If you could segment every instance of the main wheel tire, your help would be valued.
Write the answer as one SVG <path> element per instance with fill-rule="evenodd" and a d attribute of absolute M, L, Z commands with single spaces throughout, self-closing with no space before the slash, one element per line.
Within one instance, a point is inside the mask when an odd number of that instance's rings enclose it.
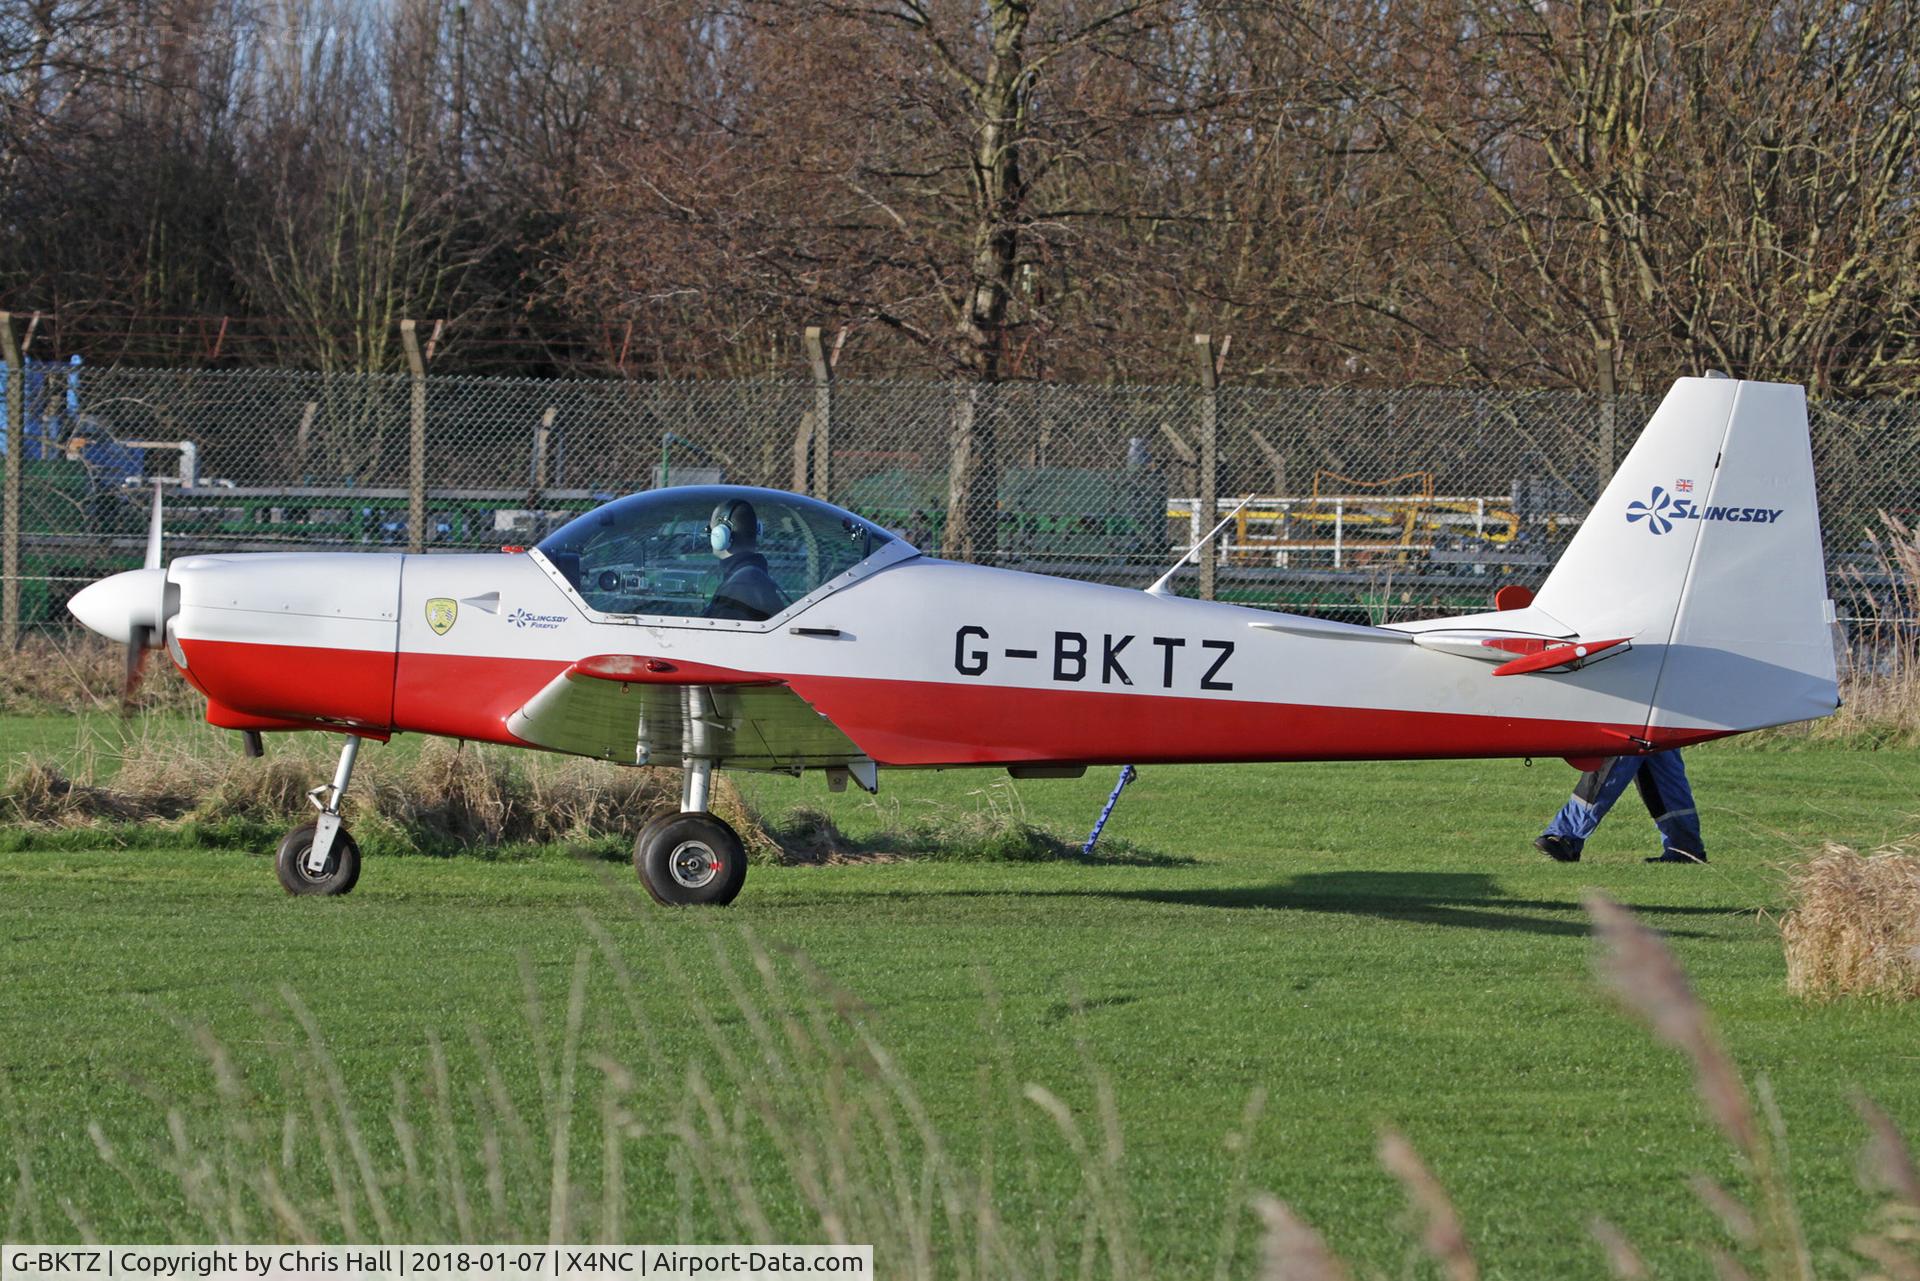
<path fill-rule="evenodd" d="M 744 884 L 748 862 L 743 842 L 730 826 L 710 813 L 675 813 L 648 822 L 635 842 L 634 864 L 642 883 L 657 902 L 667 906 L 721 906 L 732 902 Z"/>
<path fill-rule="evenodd" d="M 661 897 L 648 880 L 645 864 L 645 852 L 649 847 L 651 841 L 661 827 L 682 817 L 682 812 L 676 809 L 657 812 L 645 821 L 636 836 L 633 851 L 633 861 L 634 867 L 648 893 L 657 902 L 665 906 L 677 905 L 670 900 Z"/>
<path fill-rule="evenodd" d="M 281 843 L 276 854 L 276 873 L 284 889 L 292 895 L 341 895 L 350 892 L 356 884 L 360 873 L 361 855 L 356 843 L 344 826 L 336 832 L 325 870 L 318 878 L 307 871 L 306 860 L 317 833 L 317 823 L 309 822 L 291 830 Z"/>

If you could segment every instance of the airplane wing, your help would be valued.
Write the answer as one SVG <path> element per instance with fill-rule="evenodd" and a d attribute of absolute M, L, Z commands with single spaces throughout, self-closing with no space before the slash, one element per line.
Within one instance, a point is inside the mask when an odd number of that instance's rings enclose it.
<path fill-rule="evenodd" d="M 683 756 L 709 759 L 718 767 L 781 771 L 802 767 L 861 766 L 868 758 L 847 736 L 780 679 L 685 661 L 611 654 L 576 661 L 507 718 L 507 730 L 531 745 L 629 763 L 678 763 Z"/>

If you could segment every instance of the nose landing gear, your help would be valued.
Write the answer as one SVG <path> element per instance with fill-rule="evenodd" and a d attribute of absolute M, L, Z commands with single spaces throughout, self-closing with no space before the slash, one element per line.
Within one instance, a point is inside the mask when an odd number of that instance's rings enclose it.
<path fill-rule="evenodd" d="M 747 868 L 745 846 L 735 830 L 708 810 L 713 761 L 686 759 L 681 811 L 658 816 L 645 825 L 634 843 L 634 866 L 644 886 L 655 900 L 665 906 L 724 905 L 733 901 L 743 886 Z"/>
<path fill-rule="evenodd" d="M 316 820 L 293 828 L 281 842 L 276 855 L 276 872 L 284 889 L 294 895 L 342 895 L 353 890 L 360 872 L 360 851 L 341 820 L 340 808 L 352 775 L 361 739 L 350 734 L 346 739 L 332 784 L 322 784 L 307 794 L 320 813 Z"/>

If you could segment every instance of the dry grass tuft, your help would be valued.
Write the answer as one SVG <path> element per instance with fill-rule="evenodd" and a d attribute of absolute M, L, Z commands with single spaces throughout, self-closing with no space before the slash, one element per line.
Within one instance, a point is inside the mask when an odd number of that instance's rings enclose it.
<path fill-rule="evenodd" d="M 631 839 L 650 816 L 679 805 L 679 770 L 617 767 L 598 761 L 430 738 L 412 752 L 363 751 L 346 804 L 347 817 L 366 852 L 446 853 L 519 847 L 608 845 Z M 163 719 L 148 722 L 109 758 L 95 742 L 68 760 L 20 758 L 0 780 L 0 825 L 19 828 L 151 824 L 201 843 L 233 844 L 240 835 L 256 844 L 265 834 L 240 828 L 284 826 L 312 816 L 307 791 L 332 775 L 339 738 L 309 734 L 273 736 L 266 757 L 250 760 L 213 739 L 182 740 Z M 859 843 L 845 836 L 824 811 L 800 806 L 771 823 L 748 804 L 734 781 L 723 772 L 714 778 L 711 807 L 741 835 L 750 858 L 761 863 L 812 864 L 916 857 L 985 861 L 1029 861 L 1078 858 L 1078 846 L 1030 823 L 1002 789 L 988 788 L 979 809 L 931 809 Z M 1122 860 L 1145 860 L 1116 843 Z"/>
<path fill-rule="evenodd" d="M 1845 846 L 1829 844 L 1817 855 L 1796 866 L 1789 875 L 1792 906 L 1781 924 L 1790 991 L 1819 1000 L 1858 995 L 1898 1000 L 1920 999 L 1920 856 L 1911 842 L 1863 855 Z"/>
<path fill-rule="evenodd" d="M 802 806 L 788 811 L 779 825 L 777 838 L 789 863 L 829 864 L 853 861 L 877 861 L 885 857 L 863 853 L 859 846 L 843 834 L 830 814 L 820 809 Z"/>
<path fill-rule="evenodd" d="M 1844 593 L 1854 616 L 1840 673 L 1841 706 L 1833 716 L 1786 733 L 1803 733 L 1811 737 L 1905 746 L 1920 741 L 1920 641 L 1910 620 L 1920 616 L 1920 532 L 1889 513 L 1881 512 L 1882 532 L 1868 531 L 1874 561 L 1866 572 L 1850 566 L 1844 569 L 1836 598 Z"/>
<path fill-rule="evenodd" d="M 363 752 L 345 808 L 349 821 L 385 837 L 385 848 L 441 854 L 461 849 L 580 843 L 633 835 L 651 814 L 678 803 L 678 772 L 649 769 L 621 769 L 583 760 L 431 740 L 411 754 Z M 307 792 L 333 773 L 337 737 L 276 736 L 266 757 L 251 760 L 213 743 L 185 743 L 162 727 L 134 738 L 108 763 L 92 755 L 61 764 L 30 758 L 13 762 L 0 786 L 0 823 L 70 827 L 88 824 L 286 824 L 311 816 Z M 722 779 L 714 788 L 714 808 L 740 831 L 752 855 L 777 858 L 778 848 L 732 784 Z"/>
<path fill-rule="evenodd" d="M 0 714 L 39 714 L 118 710 L 125 671 L 125 647 L 90 632 L 74 629 L 29 632 L 7 664 L 0 664 Z M 148 654 L 144 676 L 134 707 L 143 710 L 201 711 L 205 699 L 184 681 L 161 653 Z"/>
<path fill-rule="evenodd" d="M 1920 530 L 1883 511 L 1880 530 L 1865 533 L 1873 551 L 1867 567 L 1841 566 L 1833 586 L 1833 596 L 1849 617 L 1838 660 L 1840 707 L 1831 715 L 1815 721 L 1776 727 L 1733 740 L 1756 748 L 1801 741 L 1836 742 L 1867 748 L 1920 746 L 1920 633 L 1913 621 L 1920 616 Z"/>
<path fill-rule="evenodd" d="M 151 805 L 133 801 L 114 790 L 72 780 L 58 766 L 42 761 L 25 761 L 9 773 L 0 789 L 0 823 L 72 826 L 103 820 L 125 822 L 152 816 Z"/>

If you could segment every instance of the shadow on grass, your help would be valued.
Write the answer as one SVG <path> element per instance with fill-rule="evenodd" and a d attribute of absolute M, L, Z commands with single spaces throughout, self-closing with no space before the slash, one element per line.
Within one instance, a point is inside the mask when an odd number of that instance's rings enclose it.
<path fill-rule="evenodd" d="M 1113 898 L 1211 908 L 1284 910 L 1327 913 L 1451 927 L 1583 937 L 1589 933 L 1588 919 L 1580 902 L 1506 897 L 1494 876 L 1480 873 L 1356 871 L 1302 874 L 1271 885 L 1197 888 L 1066 889 L 1039 893 Z M 1713 907 L 1634 904 L 1631 910 L 1647 916 L 1726 917 L 1745 915 L 1742 910 Z M 1696 931 L 1668 930 L 1670 937 L 1701 937 Z"/>
<path fill-rule="evenodd" d="M 779 851 L 778 862 L 790 865 L 901 861 L 1016 864 L 1071 863 L 1087 866 L 1144 867 L 1161 868 L 1194 865 L 1195 858 L 1157 852 L 1114 838 L 1100 844 L 1092 855 L 1086 854 L 1078 837 L 1066 837 L 1026 820 L 1018 811 L 991 805 L 977 810 L 942 809 L 914 815 L 881 831 L 857 838 L 844 834 L 829 813 L 810 807 L 795 807 L 779 820 L 762 820 L 766 834 Z"/>

